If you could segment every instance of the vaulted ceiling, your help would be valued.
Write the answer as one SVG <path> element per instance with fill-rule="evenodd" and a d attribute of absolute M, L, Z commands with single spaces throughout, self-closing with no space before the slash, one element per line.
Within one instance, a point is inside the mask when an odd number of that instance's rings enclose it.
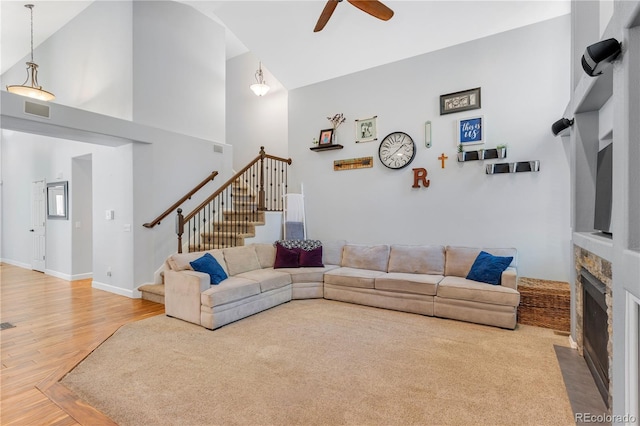
<path fill-rule="evenodd" d="M 301 1 L 206 1 L 188 0 L 183 1 L 228 28 L 227 41 L 227 59 L 250 50 L 286 88 L 292 89 L 436 50 L 566 14 L 570 12 L 569 0 L 465 1 L 414 1 L 383 0 L 395 13 L 389 21 L 381 21 L 363 12 L 344 0 L 338 5 L 329 22 L 321 32 L 314 33 L 313 29 L 326 1 L 305 0 Z M 3 0 L 1 6 L 2 73 L 29 53 L 29 16 L 23 2 Z M 34 45 L 38 45 L 92 3 L 92 1 L 41 1 L 34 2 Z"/>

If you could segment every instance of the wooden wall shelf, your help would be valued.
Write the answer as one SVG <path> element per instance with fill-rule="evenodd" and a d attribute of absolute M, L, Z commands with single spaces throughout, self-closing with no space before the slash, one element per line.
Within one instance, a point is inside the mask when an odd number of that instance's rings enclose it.
<path fill-rule="evenodd" d="M 486 174 L 516 173 L 519 172 L 538 172 L 540 169 L 540 160 L 534 160 L 532 161 L 527 161 L 508 163 L 498 163 L 490 164 L 486 165 Z"/>
<path fill-rule="evenodd" d="M 330 144 L 326 145 L 320 145 L 313 147 L 310 148 L 310 150 L 315 151 L 322 151 L 331 150 L 342 149 L 343 147 L 342 145 L 338 144 Z"/>
<path fill-rule="evenodd" d="M 507 149 L 502 147 L 499 151 L 496 147 L 492 149 L 487 149 L 475 151 L 466 151 L 458 154 L 457 158 L 459 163 L 460 162 L 472 161 L 488 159 L 506 158 L 507 154 Z M 459 154 L 463 154 L 462 156 Z"/>

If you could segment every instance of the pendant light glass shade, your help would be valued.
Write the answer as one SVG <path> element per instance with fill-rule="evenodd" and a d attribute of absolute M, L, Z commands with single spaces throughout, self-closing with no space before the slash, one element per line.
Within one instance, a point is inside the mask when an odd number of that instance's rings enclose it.
<path fill-rule="evenodd" d="M 259 63 L 259 69 L 256 71 L 255 76 L 257 83 L 251 85 L 250 88 L 257 96 L 263 96 L 271 89 L 264 80 L 263 73 L 261 67 L 261 63 Z"/>
<path fill-rule="evenodd" d="M 25 7 L 30 9 L 31 21 L 31 61 L 27 62 L 27 77 L 22 85 L 15 85 L 7 86 L 7 90 L 12 93 L 45 101 L 50 101 L 55 99 L 55 95 L 43 89 L 38 83 L 37 74 L 38 76 L 38 66 L 33 59 L 33 9 L 34 5 L 30 4 L 26 4 Z"/>

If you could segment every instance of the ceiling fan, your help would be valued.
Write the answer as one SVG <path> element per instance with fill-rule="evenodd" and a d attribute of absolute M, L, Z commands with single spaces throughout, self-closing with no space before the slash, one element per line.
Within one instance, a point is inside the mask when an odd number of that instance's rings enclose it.
<path fill-rule="evenodd" d="M 363 11 L 379 19 L 386 21 L 392 17 L 394 13 L 393 11 L 378 0 L 348 0 L 348 2 Z M 314 29 L 314 32 L 318 32 L 322 30 L 329 20 L 339 2 L 344 0 L 328 0 L 320 16 Z"/>

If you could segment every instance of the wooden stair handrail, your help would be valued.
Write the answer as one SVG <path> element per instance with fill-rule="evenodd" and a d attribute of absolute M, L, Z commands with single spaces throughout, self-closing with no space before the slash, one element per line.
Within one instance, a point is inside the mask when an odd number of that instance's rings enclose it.
<path fill-rule="evenodd" d="M 213 171 L 210 175 L 190 191 L 186 194 L 179 200 L 166 210 L 159 216 L 151 222 L 142 225 L 147 228 L 152 228 L 156 225 L 160 224 L 161 220 L 162 220 L 187 200 L 189 199 L 198 191 L 209 182 L 214 180 L 219 173 L 218 171 Z"/>
<path fill-rule="evenodd" d="M 192 220 L 195 216 L 203 210 L 220 195 L 232 185 L 236 180 L 242 176 L 255 165 L 260 161 L 259 178 L 258 205 L 258 211 L 262 211 L 266 210 L 265 200 L 264 179 L 264 160 L 267 159 L 278 161 L 291 165 L 292 161 L 291 157 L 287 159 L 271 155 L 265 153 L 263 146 L 260 146 L 260 154 L 218 188 L 215 192 L 194 209 L 187 215 L 182 214 L 182 208 L 177 208 L 176 225 L 176 231 L 178 242 L 178 253 L 182 253 L 182 239 L 185 224 Z"/>
<path fill-rule="evenodd" d="M 264 147 L 261 147 L 260 154 L 250 162 L 242 169 L 236 173 L 227 181 L 223 184 L 209 197 L 198 206 L 192 210 L 192 212 L 182 217 L 183 222 L 187 222 L 191 219 L 210 202 L 232 184 L 239 177 L 256 163 L 264 158 L 268 158 L 285 162 L 290 165 L 292 161 L 291 157 L 287 159 L 267 154 L 264 151 Z"/>

